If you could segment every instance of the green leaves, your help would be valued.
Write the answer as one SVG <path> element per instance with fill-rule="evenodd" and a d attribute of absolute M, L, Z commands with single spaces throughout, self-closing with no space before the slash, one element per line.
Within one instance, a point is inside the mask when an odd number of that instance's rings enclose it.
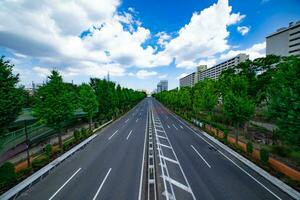
<path fill-rule="evenodd" d="M 83 111 L 87 113 L 88 119 L 93 119 L 91 118 L 97 113 L 98 105 L 97 97 L 93 89 L 90 85 L 86 84 L 82 84 L 79 88 L 79 105 L 83 110 Z"/>
<path fill-rule="evenodd" d="M 76 105 L 74 101 L 74 96 L 73 96 L 75 92 L 71 91 L 70 86 L 63 82 L 62 78 L 57 71 L 52 71 L 50 76 L 48 77 L 49 81 L 44 85 L 39 88 L 36 94 L 35 99 L 36 102 L 34 106 L 34 113 L 36 117 L 48 125 L 58 129 L 60 129 L 63 122 L 69 120 L 73 115 Z"/>
<path fill-rule="evenodd" d="M 299 117 L 300 109 L 300 59 L 295 57 L 290 57 L 288 58 L 284 58 L 284 61 L 277 65 L 277 69 L 272 78 L 271 83 L 268 88 L 268 99 L 269 97 L 268 112 L 269 116 L 275 119 L 278 127 L 277 134 L 285 143 L 299 146 L 300 142 L 300 115 Z"/>
<path fill-rule="evenodd" d="M 193 110 L 198 113 L 202 111 L 208 112 L 209 115 L 211 115 L 211 113 L 217 104 L 218 98 L 217 90 L 216 86 L 217 86 L 215 81 L 210 79 L 204 79 L 206 80 L 200 82 L 196 85 L 194 89 L 193 104 Z"/>
<path fill-rule="evenodd" d="M 0 59 L 0 115 L 0 135 L 5 133 L 5 132 L 10 124 L 12 122 L 16 119 L 20 112 L 23 106 L 24 102 L 24 93 L 25 95 L 23 88 L 16 87 L 19 81 L 19 79 L 18 75 L 13 75 L 12 71 L 13 67 L 13 66 L 9 61 L 5 61 L 3 56 Z"/>

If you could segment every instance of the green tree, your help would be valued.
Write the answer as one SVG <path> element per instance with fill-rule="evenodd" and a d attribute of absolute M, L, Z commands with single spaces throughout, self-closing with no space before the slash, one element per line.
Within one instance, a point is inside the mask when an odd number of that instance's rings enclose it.
<path fill-rule="evenodd" d="M 5 133 L 10 123 L 14 121 L 20 113 L 24 103 L 24 96 L 25 92 L 24 92 L 23 88 L 16 87 L 19 81 L 19 76 L 12 73 L 12 70 L 14 66 L 8 61 L 4 60 L 4 57 L 1 57 L 0 60 L 0 135 Z"/>
<path fill-rule="evenodd" d="M 73 98 L 71 93 L 69 90 L 68 86 L 63 82 L 62 78 L 57 71 L 53 70 L 48 78 L 50 80 L 46 84 L 40 87 L 37 92 L 36 98 L 36 102 L 34 106 L 34 113 L 37 118 L 49 126 L 55 128 L 58 132 L 59 145 L 61 149 L 63 147 L 62 142 L 62 129 L 63 123 L 69 120 L 73 116 L 75 108 L 74 102 L 69 100 Z"/>
<path fill-rule="evenodd" d="M 268 114 L 275 120 L 278 127 L 277 131 L 279 136 L 285 143 L 300 146 L 300 86 L 300 59 L 296 57 L 290 57 L 283 59 L 283 61 L 277 65 L 276 70 L 272 78 L 272 80 L 268 90 L 269 97 L 268 108 Z"/>
<path fill-rule="evenodd" d="M 246 78 L 242 76 L 232 76 L 230 81 L 228 83 L 229 88 L 226 93 L 224 97 L 223 108 L 225 116 L 231 121 L 234 126 L 238 129 L 248 121 L 250 120 L 254 113 L 255 109 L 255 105 L 248 95 L 247 96 L 248 83 Z M 238 131 L 235 131 L 236 143 L 238 142 Z"/>
<path fill-rule="evenodd" d="M 218 97 L 216 83 L 214 80 L 209 79 L 205 79 L 197 84 L 195 87 L 194 95 L 193 100 L 193 110 L 197 113 L 204 111 L 205 112 L 208 114 L 208 120 L 211 120 L 213 110 L 217 104 L 218 100 Z"/>
<path fill-rule="evenodd" d="M 79 89 L 79 105 L 83 110 L 83 111 L 87 113 L 87 117 L 89 121 L 89 127 L 91 131 L 92 120 L 95 114 L 97 113 L 98 105 L 97 97 L 93 89 L 90 85 L 86 84 L 82 84 Z"/>

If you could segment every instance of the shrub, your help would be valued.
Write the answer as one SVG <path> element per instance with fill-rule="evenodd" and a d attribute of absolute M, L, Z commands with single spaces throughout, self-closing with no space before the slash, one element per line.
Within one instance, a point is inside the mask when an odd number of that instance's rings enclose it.
<path fill-rule="evenodd" d="M 9 185 L 15 182 L 16 180 L 16 175 L 15 168 L 13 164 L 9 162 L 5 162 L 4 164 L 0 166 L 0 187 L 5 187 L 3 186 Z"/>
<path fill-rule="evenodd" d="M 247 149 L 247 153 L 252 154 L 253 150 L 253 146 L 252 142 L 247 142 L 247 147 L 246 145 Z"/>
<path fill-rule="evenodd" d="M 261 161 L 265 164 L 267 164 L 267 163 L 269 159 L 269 152 L 266 148 L 262 148 L 260 151 L 260 157 Z"/>
<path fill-rule="evenodd" d="M 284 157 L 288 157 L 291 152 L 291 150 L 285 146 L 280 146 L 276 145 L 278 146 L 272 146 L 271 148 L 271 152 L 280 156 Z"/>
<path fill-rule="evenodd" d="M 87 130 L 84 128 L 81 129 L 81 134 L 82 138 L 86 138 L 87 136 Z"/>
<path fill-rule="evenodd" d="M 47 156 L 50 157 L 52 156 L 52 145 L 51 144 L 47 144 L 44 148 L 44 151 Z"/>
<path fill-rule="evenodd" d="M 49 157 L 46 155 L 42 156 L 40 156 L 34 159 L 31 164 L 33 169 L 36 170 L 42 167 L 48 163 L 49 161 Z"/>
<path fill-rule="evenodd" d="M 74 141 L 73 139 L 69 139 L 71 140 L 66 140 L 68 141 L 64 142 L 63 146 L 63 150 L 66 151 L 67 150 L 73 145 Z"/>
<path fill-rule="evenodd" d="M 81 135 L 80 131 L 76 129 L 73 134 L 75 139 L 75 141 L 79 141 L 81 136 Z"/>
<path fill-rule="evenodd" d="M 29 174 L 30 174 L 30 173 L 32 169 L 31 167 L 26 167 L 28 168 L 24 168 L 19 171 L 16 173 L 17 177 L 17 179 L 20 179 Z"/>

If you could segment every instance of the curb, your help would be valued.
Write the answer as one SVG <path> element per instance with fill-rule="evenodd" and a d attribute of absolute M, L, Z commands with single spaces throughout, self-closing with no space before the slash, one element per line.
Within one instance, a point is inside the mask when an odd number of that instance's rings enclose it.
<path fill-rule="evenodd" d="M 300 200 L 300 193 L 288 185 L 277 178 L 271 175 L 267 172 L 252 162 L 236 152 L 207 133 L 201 130 L 199 130 L 204 136 L 227 152 L 233 156 L 241 162 L 269 181 L 270 182 L 295 199 Z M 207 142 L 204 138 L 203 138 L 194 130 L 189 126 L 191 124 L 178 117 L 172 112 L 171 112 L 175 118 L 181 122 L 184 121 L 186 126 L 193 132 Z"/>
<path fill-rule="evenodd" d="M 48 175 L 51 171 L 65 160 L 74 154 L 74 153 L 83 148 L 97 136 L 96 132 L 110 123 L 114 120 L 110 120 L 96 129 L 92 130 L 94 134 L 89 137 L 71 149 L 42 168 L 15 186 L 10 189 L 0 196 L 0 199 L 3 200 L 15 199 L 18 195 L 24 191 L 29 188 L 34 184 L 41 180 L 44 177 Z"/>

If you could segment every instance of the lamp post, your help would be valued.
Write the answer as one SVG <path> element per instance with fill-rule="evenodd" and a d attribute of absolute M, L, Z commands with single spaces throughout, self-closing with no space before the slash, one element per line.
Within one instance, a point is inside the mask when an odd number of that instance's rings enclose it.
<path fill-rule="evenodd" d="M 18 116 L 18 117 L 15 122 L 23 122 L 24 124 L 24 129 L 26 141 L 25 140 L 26 145 L 27 161 L 28 168 L 30 165 L 30 151 L 29 153 L 30 147 L 30 142 L 28 133 L 27 122 L 30 121 L 35 120 L 36 118 L 32 116 L 31 111 L 31 110 L 27 108 L 28 109 L 23 109 L 22 114 Z"/>

